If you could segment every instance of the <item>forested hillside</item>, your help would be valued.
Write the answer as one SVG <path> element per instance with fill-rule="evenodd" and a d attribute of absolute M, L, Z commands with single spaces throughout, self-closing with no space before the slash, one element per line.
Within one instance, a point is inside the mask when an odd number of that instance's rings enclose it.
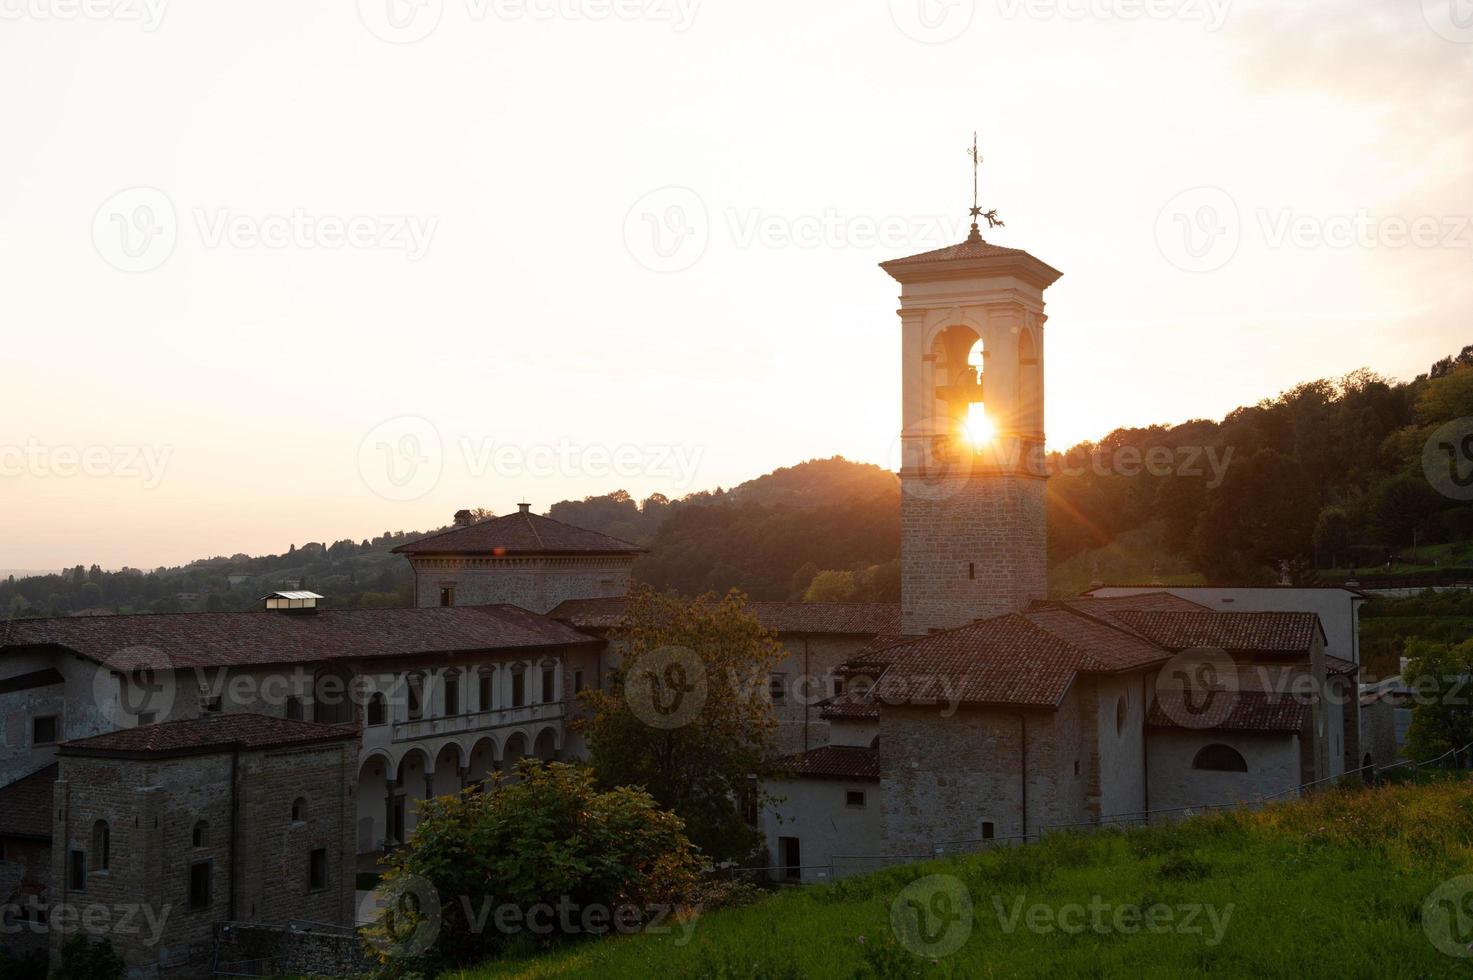
<path fill-rule="evenodd" d="M 1338 380 L 1316 380 L 1218 420 L 1118 430 L 1099 441 L 1051 455 L 1048 495 L 1049 555 L 1054 592 L 1071 595 L 1096 580 L 1235 583 L 1276 582 L 1284 562 L 1297 581 L 1336 581 L 1351 573 L 1411 566 L 1473 565 L 1473 504 L 1438 492 L 1424 470 L 1424 452 L 1432 435 L 1452 420 L 1473 418 L 1473 350 L 1472 344 L 1411 382 L 1396 382 L 1364 369 Z M 784 468 L 733 488 L 637 501 L 623 491 L 552 506 L 551 517 L 645 545 L 649 550 L 635 568 L 640 581 L 686 593 L 741 588 L 757 599 L 895 600 L 899 590 L 899 483 L 892 472 L 836 457 Z M 295 585 L 321 592 L 338 607 L 406 604 L 410 601 L 409 566 L 390 549 L 421 534 L 401 530 L 358 542 L 308 543 L 274 556 L 215 558 L 152 572 L 79 566 L 60 574 L 0 582 L 0 608 L 20 616 L 65 614 L 98 608 L 121 612 L 252 608 L 262 589 Z"/>

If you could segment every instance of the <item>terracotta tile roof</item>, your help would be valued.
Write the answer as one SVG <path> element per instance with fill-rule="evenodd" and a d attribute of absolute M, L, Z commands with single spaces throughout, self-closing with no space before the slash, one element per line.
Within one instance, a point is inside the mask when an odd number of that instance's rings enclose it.
<path fill-rule="evenodd" d="M 1325 658 L 1326 672 L 1332 676 L 1346 676 L 1358 673 L 1360 669 L 1357 664 L 1326 654 Z"/>
<path fill-rule="evenodd" d="M 930 262 L 1027 255 L 1024 250 L 994 245 L 981 240 L 969 241 L 884 262 L 881 267 L 887 269 L 893 266 L 903 266 Z"/>
<path fill-rule="evenodd" d="M 619 554 L 638 554 L 646 550 L 637 545 L 599 533 L 528 512 L 517 512 L 464 527 L 457 527 L 396 547 L 393 553 L 409 555 L 450 555 Z"/>
<path fill-rule="evenodd" d="M 325 725 L 258 714 L 226 713 L 188 720 L 167 722 L 125 729 L 63 743 L 58 749 L 62 756 L 165 756 L 221 752 L 235 749 L 258 750 L 345 740 L 358 738 L 357 730 L 350 727 Z"/>
<path fill-rule="evenodd" d="M 872 699 L 868 690 L 863 693 L 849 691 L 821 703 L 820 717 L 825 720 L 877 720 L 880 715 L 880 705 Z"/>
<path fill-rule="evenodd" d="M 1116 621 L 1095 619 L 1064 605 L 1054 609 L 1036 608 L 1022 615 L 1035 624 L 1106 665 L 1111 670 L 1128 670 L 1162 662 L 1170 658 L 1170 653 Z"/>
<path fill-rule="evenodd" d="M 967 705 L 1003 705 L 1054 708 L 1061 702 L 1079 671 L 1110 671 L 1110 665 L 1060 638 L 1023 615 L 1010 614 L 919 638 L 887 650 L 893 661 L 876 685 L 875 695 L 883 705 L 943 706 L 955 703 Z"/>
<path fill-rule="evenodd" d="M 0 649 L 55 645 L 101 663 L 120 651 L 139 647 L 160 652 L 176 668 L 312 663 L 332 660 L 546 648 L 599 642 L 565 625 L 513 605 L 321 611 L 310 614 L 271 612 L 171 614 L 11 621 L 0 633 Z"/>
<path fill-rule="evenodd" d="M 1173 702 L 1180 705 L 1181 693 L 1160 692 L 1152 705 L 1146 721 L 1147 727 L 1192 730 L 1235 731 L 1274 733 L 1300 733 L 1305 719 L 1306 707 L 1290 696 L 1258 692 L 1241 692 L 1235 695 L 1232 709 L 1222 721 L 1208 729 L 1191 729 L 1178 723 L 1173 717 L 1186 717 L 1193 713 L 1182 708 L 1175 708 L 1169 712 L 1163 708 L 1162 699 L 1170 699 L 1168 706 Z"/>
<path fill-rule="evenodd" d="M 1318 617 L 1312 613 L 1266 612 L 1157 612 L 1123 611 L 1115 614 L 1119 620 L 1148 637 L 1154 642 L 1174 652 L 1198 647 L 1222 649 L 1232 652 L 1296 654 L 1308 653 L 1320 628 Z"/>
<path fill-rule="evenodd" d="M 900 605 L 891 603 L 841 603 L 749 602 L 748 607 L 764 627 L 780 634 L 821 634 L 867 636 L 899 629 Z M 606 630 L 617 627 L 628 607 L 627 597 L 565 600 L 547 615 L 579 629 Z"/>
<path fill-rule="evenodd" d="M 778 760 L 776 767 L 779 773 L 800 778 L 879 781 L 880 773 L 878 750 L 866 747 L 842 746 L 826 746 Z"/>
<path fill-rule="evenodd" d="M 60 766 L 53 764 L 0 788 L 0 837 L 8 836 L 50 840 L 52 834 L 52 790 Z"/>

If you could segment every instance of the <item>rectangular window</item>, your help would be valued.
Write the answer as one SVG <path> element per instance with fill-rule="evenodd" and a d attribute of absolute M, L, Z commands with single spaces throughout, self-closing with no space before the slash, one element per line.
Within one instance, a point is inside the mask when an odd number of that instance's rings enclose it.
<path fill-rule="evenodd" d="M 141 726 L 154 724 L 156 720 L 156 712 L 149 711 L 140 713 L 136 716 L 137 724 Z"/>
<path fill-rule="evenodd" d="M 840 677 L 835 677 L 833 680 L 833 696 L 838 697 L 844 693 L 844 679 Z"/>
<path fill-rule="evenodd" d="M 454 587 L 442 587 L 440 590 L 440 607 L 453 607 L 455 592 Z"/>
<path fill-rule="evenodd" d="M 492 699 L 493 695 L 493 679 L 491 673 L 483 672 L 479 675 L 478 706 L 481 711 L 488 711 L 492 709 L 493 705 Z"/>
<path fill-rule="evenodd" d="M 218 696 L 204 698 L 202 701 L 202 710 L 208 713 L 218 713 L 222 711 L 222 698 Z"/>
<path fill-rule="evenodd" d="M 583 690 L 584 682 L 584 672 L 580 669 L 574 671 L 573 685 L 575 695 L 579 693 Z"/>
<path fill-rule="evenodd" d="M 846 792 L 846 806 L 852 808 L 864 808 L 866 804 L 866 795 L 864 791 L 850 790 Z"/>
<path fill-rule="evenodd" d="M 58 720 L 56 716 L 45 716 L 33 718 L 33 745 L 40 745 L 55 744 L 57 740 Z"/>
<path fill-rule="evenodd" d="M 285 706 L 286 718 L 290 720 L 299 721 L 303 720 L 304 711 L 301 699 L 293 696 L 287 698 Z"/>
<path fill-rule="evenodd" d="M 202 909 L 208 907 L 211 901 L 212 873 L 212 862 L 208 860 L 194 863 L 189 866 L 189 879 L 188 908 L 193 909 Z"/>
<path fill-rule="evenodd" d="M 446 674 L 444 683 L 445 697 L 445 716 L 452 716 L 460 713 L 460 693 L 459 674 L 452 671 Z"/>
<path fill-rule="evenodd" d="M 550 703 L 556 700 L 555 681 L 556 674 L 554 668 L 544 668 L 542 672 L 542 695 L 541 699 L 543 703 Z"/>
<path fill-rule="evenodd" d="M 526 679 L 525 672 L 518 671 L 512 675 L 512 703 L 514 707 L 521 707 L 525 705 L 526 701 Z"/>
<path fill-rule="evenodd" d="M 422 703 L 422 678 L 416 675 L 411 675 L 406 681 L 408 719 L 412 721 L 420 720 L 423 712 Z"/>
<path fill-rule="evenodd" d="M 995 839 L 995 825 L 992 821 L 987 821 L 982 823 L 982 836 L 984 840 L 990 840 Z"/>
<path fill-rule="evenodd" d="M 67 868 L 68 886 L 71 891 L 85 891 L 87 865 L 86 854 L 81 850 L 71 850 L 68 854 L 68 863 Z"/>
<path fill-rule="evenodd" d="M 782 704 L 785 700 L 785 675 L 774 673 L 769 677 L 769 691 L 772 704 Z"/>
<path fill-rule="evenodd" d="M 326 848 L 317 848 L 310 851 L 309 862 L 309 879 L 308 884 L 309 890 L 315 891 L 327 889 L 328 856 Z"/>

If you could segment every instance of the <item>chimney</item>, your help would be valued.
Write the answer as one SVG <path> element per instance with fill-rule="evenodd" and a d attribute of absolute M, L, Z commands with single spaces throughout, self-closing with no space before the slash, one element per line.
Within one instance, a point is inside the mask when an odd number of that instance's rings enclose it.
<path fill-rule="evenodd" d="M 525 514 L 529 514 L 532 506 L 530 503 L 518 503 L 519 513 Z"/>
<path fill-rule="evenodd" d="M 454 516 L 454 525 L 457 527 L 468 527 L 475 523 L 471 511 L 463 509 L 457 512 Z"/>

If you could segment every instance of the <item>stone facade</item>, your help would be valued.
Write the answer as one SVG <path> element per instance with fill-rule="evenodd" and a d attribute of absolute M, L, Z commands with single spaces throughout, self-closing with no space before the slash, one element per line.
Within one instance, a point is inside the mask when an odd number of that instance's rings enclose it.
<path fill-rule="evenodd" d="M 902 475 L 902 600 L 905 633 L 913 634 L 957 626 L 973 620 L 1025 609 L 1032 601 L 1047 598 L 1045 481 L 1036 476 L 977 472 L 938 480 L 914 472 Z"/>
<path fill-rule="evenodd" d="M 206 974 L 218 925 L 233 921 L 306 921 L 347 926 L 353 922 L 354 886 L 352 851 L 354 746 L 343 740 L 294 748 L 197 754 L 160 758 L 64 755 L 55 789 L 55 818 L 51 865 L 51 941 L 53 953 L 78 929 L 108 936 L 135 976 L 185 976 Z"/>
<path fill-rule="evenodd" d="M 544 615 L 565 600 L 622 596 L 629 592 L 634 555 L 605 556 L 518 556 L 506 557 L 480 556 L 412 557 L 417 605 L 424 608 L 444 605 L 444 589 L 452 590 L 451 602 L 456 605 L 511 604 Z"/>

